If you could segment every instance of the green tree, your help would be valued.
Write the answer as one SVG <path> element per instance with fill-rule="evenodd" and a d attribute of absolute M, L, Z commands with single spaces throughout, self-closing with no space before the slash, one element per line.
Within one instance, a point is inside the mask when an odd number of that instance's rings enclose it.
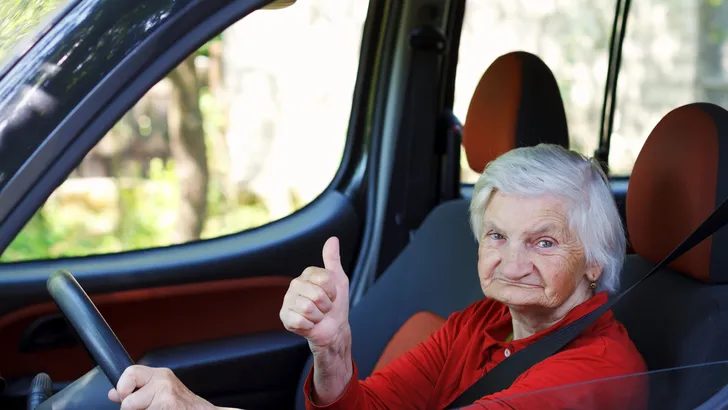
<path fill-rule="evenodd" d="M 173 85 L 172 101 L 168 113 L 168 128 L 171 151 L 175 161 L 175 166 L 181 190 L 180 203 L 175 241 L 180 242 L 186 242 L 199 239 L 203 229 L 206 215 L 209 174 L 202 114 L 200 107 L 200 87 L 193 54 L 186 59 L 174 70 L 168 76 Z"/>
<path fill-rule="evenodd" d="M 31 40 L 37 31 L 42 27 L 41 22 L 49 17 L 52 11 L 56 10 L 63 0 L 3 0 L 0 4 L 0 65 L 9 57 L 12 50 L 19 45 Z"/>

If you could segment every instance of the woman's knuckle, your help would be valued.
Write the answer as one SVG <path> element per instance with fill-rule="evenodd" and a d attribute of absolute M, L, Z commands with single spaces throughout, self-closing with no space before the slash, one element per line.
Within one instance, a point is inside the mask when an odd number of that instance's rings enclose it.
<path fill-rule="evenodd" d="M 323 284 L 327 279 L 328 275 L 328 272 L 324 270 L 316 270 L 311 276 L 311 281 L 316 284 L 319 285 Z"/>
<path fill-rule="evenodd" d="M 317 304 L 325 303 L 328 298 L 328 297 L 324 290 L 320 288 L 318 288 L 315 292 L 314 299 Z"/>
<path fill-rule="evenodd" d="M 295 321 L 287 316 L 288 315 L 284 315 L 282 316 L 282 320 L 284 327 L 288 330 L 293 330 L 295 327 Z"/>
<path fill-rule="evenodd" d="M 321 286 L 327 286 L 331 284 L 333 279 L 331 273 L 327 271 L 325 271 L 321 273 L 320 278 L 319 277 L 320 282 L 319 282 Z"/>
<path fill-rule="evenodd" d="M 303 308 L 305 313 L 310 315 L 311 314 L 315 313 L 316 309 L 317 309 L 316 306 L 313 301 L 309 300 L 310 299 L 305 299 L 303 302 Z"/>
<path fill-rule="evenodd" d="M 302 318 L 304 317 L 298 316 L 294 319 L 294 325 L 296 329 L 302 329 L 304 326 L 305 325 L 304 320 L 306 319 Z"/>

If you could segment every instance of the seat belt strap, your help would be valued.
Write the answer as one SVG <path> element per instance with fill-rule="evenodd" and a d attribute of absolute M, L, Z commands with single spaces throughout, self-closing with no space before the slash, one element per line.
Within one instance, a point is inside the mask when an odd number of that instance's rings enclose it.
<path fill-rule="evenodd" d="M 441 74 L 441 61 L 445 52 L 446 40 L 444 33 L 432 24 L 424 24 L 410 31 L 409 43 L 412 54 L 410 63 L 403 111 L 399 131 L 405 137 L 397 138 L 392 174 L 386 206 L 386 213 L 377 266 L 388 266 L 409 242 L 414 232 L 420 225 L 435 204 L 438 194 L 437 175 L 429 171 L 436 158 L 436 147 L 438 116 L 441 103 L 439 81 Z"/>
<path fill-rule="evenodd" d="M 649 272 L 638 281 L 623 292 L 610 299 L 604 304 L 569 324 L 547 335 L 521 350 L 514 353 L 508 358 L 492 369 L 454 400 L 447 408 L 452 409 L 470 405 L 484 397 L 509 388 L 519 376 L 536 364 L 552 356 L 573 340 L 613 306 L 625 295 L 648 278 L 681 256 L 728 223 L 728 199 L 726 199 L 703 223 Z"/>

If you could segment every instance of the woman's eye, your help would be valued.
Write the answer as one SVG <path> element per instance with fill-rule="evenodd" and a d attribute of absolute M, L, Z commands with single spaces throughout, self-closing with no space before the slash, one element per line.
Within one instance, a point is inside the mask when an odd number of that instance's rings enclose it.
<path fill-rule="evenodd" d="M 542 248 L 549 248 L 553 246 L 553 242 L 552 241 L 543 239 L 543 240 L 538 241 L 538 246 Z"/>
<path fill-rule="evenodd" d="M 505 238 L 501 235 L 501 234 L 493 232 L 495 233 L 489 233 L 490 238 L 494 240 L 501 240 Z"/>

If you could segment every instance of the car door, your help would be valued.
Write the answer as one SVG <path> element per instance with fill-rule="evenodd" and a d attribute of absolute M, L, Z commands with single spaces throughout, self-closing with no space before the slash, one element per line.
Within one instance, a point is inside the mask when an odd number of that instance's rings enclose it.
<path fill-rule="evenodd" d="M 328 236 L 340 237 L 343 266 L 353 271 L 366 213 L 360 202 L 368 141 L 363 138 L 364 122 L 349 122 L 365 113 L 378 23 L 365 17 L 378 7 L 378 1 L 342 0 L 292 2 L 204 0 L 84 0 L 71 3 L 42 37 L 0 79 L 0 248 L 5 249 L 0 260 L 0 372 L 8 384 L 0 408 L 23 408 L 30 379 L 39 372 L 49 373 L 57 391 L 95 366 L 46 293 L 45 280 L 53 270 L 67 269 L 80 281 L 135 362 L 172 368 L 192 390 L 218 405 L 251 408 L 290 408 L 309 351 L 304 340 L 284 331 L 277 314 L 290 281 L 309 265 L 321 265 L 321 247 Z"/>

